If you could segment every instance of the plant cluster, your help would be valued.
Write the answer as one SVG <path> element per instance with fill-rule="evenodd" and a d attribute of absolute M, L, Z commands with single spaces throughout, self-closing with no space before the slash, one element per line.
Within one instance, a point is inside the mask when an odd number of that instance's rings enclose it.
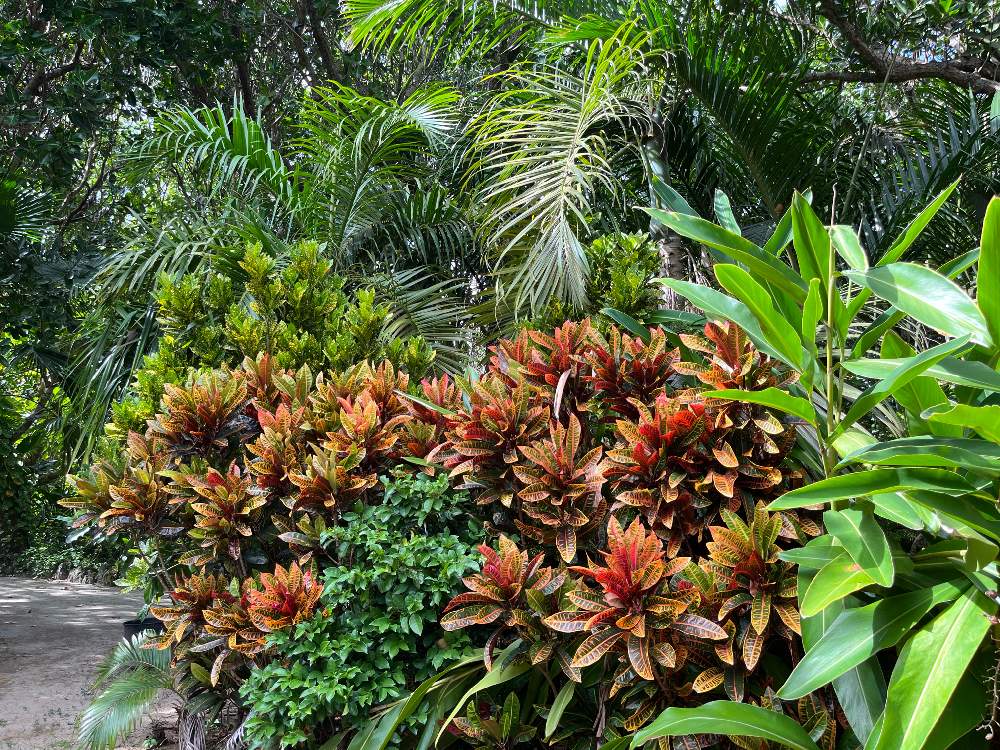
<path fill-rule="evenodd" d="M 72 478 L 77 493 L 61 503 L 76 511 L 75 525 L 105 536 L 127 536 L 136 542 L 149 583 L 147 602 L 166 594 L 168 600 L 150 608 L 167 628 L 155 645 L 172 650 L 178 690 L 212 708 L 239 701 L 239 689 L 254 667 L 279 658 L 286 667 L 312 631 L 321 640 L 338 627 L 359 654 L 381 638 L 384 656 L 371 655 L 374 682 L 368 703 L 394 698 L 433 664 L 440 664 L 453 649 L 428 627 L 453 583 L 468 567 L 469 544 L 449 529 L 457 528 L 461 497 L 446 492 L 441 480 L 434 483 L 404 477 L 440 435 L 439 415 L 408 396 L 410 377 L 387 361 L 376 367 L 360 364 L 334 375 L 281 368 L 268 354 L 233 369 L 206 370 L 192 375 L 184 385 L 166 384 L 159 407 L 143 433 L 129 432 L 121 462 L 98 461 L 87 476 Z M 282 716 L 283 726 L 311 733 L 310 720 L 340 717 L 346 698 L 339 705 L 320 697 L 318 707 Z M 420 401 L 450 403 L 457 396 L 447 377 L 423 381 Z M 365 616 L 367 600 L 379 601 L 385 612 L 380 631 Z M 398 654 L 421 652 L 409 665 Z M 403 473 L 384 487 L 378 479 Z M 437 572 L 440 582 L 430 580 L 428 570 Z M 365 702 L 350 709 L 363 712 Z"/>
<path fill-rule="evenodd" d="M 759 351 L 736 325 L 708 323 L 702 335 L 681 335 L 685 351 L 668 350 L 664 331 L 650 328 L 634 338 L 613 328 L 606 339 L 588 321 L 565 323 L 550 334 L 530 330 L 493 348 L 490 368 L 470 388 L 462 405 L 446 419 L 445 441 L 429 455 L 444 465 L 492 513 L 487 529 L 498 536 L 497 548 L 481 545 L 482 571 L 463 580 L 468 591 L 451 599 L 440 621 L 447 631 L 485 624 L 491 628 L 484 652 L 487 669 L 514 675 L 520 663 L 545 676 L 554 694 L 573 694 L 574 706 L 559 720 L 549 707 L 545 739 L 559 747 L 587 747 L 638 731 L 666 707 L 701 704 L 720 695 L 735 701 L 761 701 L 779 678 L 767 660 L 787 664 L 797 658 L 800 627 L 795 566 L 778 558 L 782 550 L 804 545 L 821 530 L 809 513 L 766 511 L 765 504 L 795 485 L 797 475 L 784 464 L 798 429 L 766 407 L 727 398 L 730 387 L 753 395 L 795 380 L 788 367 Z M 491 730 L 494 715 L 505 716 L 510 706 L 494 709 L 473 705 L 455 728 L 479 747 L 506 747 L 531 735 L 530 728 Z M 828 744 L 838 735 L 832 696 L 818 696 L 812 730 Z M 685 739 L 689 747 L 714 745 L 720 738 L 693 733 Z"/>
<path fill-rule="evenodd" d="M 113 404 L 111 435 L 124 436 L 130 430 L 141 430 L 156 409 L 165 386 L 182 384 L 192 369 L 233 366 L 262 352 L 269 354 L 275 367 L 296 369 L 306 364 L 313 368 L 340 372 L 359 362 L 388 360 L 419 379 L 429 371 L 435 354 L 420 337 L 399 338 L 387 334 L 392 318 L 388 304 L 378 302 L 373 289 L 360 289 L 349 295 L 343 279 L 332 271 L 332 262 L 324 255 L 324 247 L 315 242 L 301 242 L 290 246 L 280 260 L 257 243 L 250 243 L 231 263 L 211 273 L 162 274 L 156 287 L 157 323 L 161 333 L 156 353 L 145 357 L 143 366 L 136 370 L 132 395 Z"/>

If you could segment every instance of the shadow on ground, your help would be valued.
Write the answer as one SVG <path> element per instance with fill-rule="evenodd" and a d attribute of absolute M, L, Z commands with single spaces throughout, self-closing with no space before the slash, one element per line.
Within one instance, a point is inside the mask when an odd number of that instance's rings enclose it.
<path fill-rule="evenodd" d="M 68 750 L 74 746 L 76 717 L 90 700 L 87 691 L 96 668 L 122 635 L 122 621 L 133 617 L 142 605 L 141 597 L 126 595 L 112 588 L 79 583 L 0 577 L 0 750 Z"/>

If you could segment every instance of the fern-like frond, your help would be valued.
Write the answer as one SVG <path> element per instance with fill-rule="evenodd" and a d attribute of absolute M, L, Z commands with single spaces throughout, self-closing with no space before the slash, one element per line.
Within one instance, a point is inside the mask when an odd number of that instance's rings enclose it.
<path fill-rule="evenodd" d="M 95 686 L 100 691 L 80 717 L 78 731 L 78 745 L 86 750 L 111 750 L 137 726 L 161 690 L 171 689 L 170 652 L 157 649 L 146 649 L 142 647 L 143 638 L 140 634 L 130 641 L 124 640 L 116 646 L 99 669 Z"/>
<path fill-rule="evenodd" d="M 605 130 L 626 117 L 642 119 L 642 109 L 622 95 L 640 73 L 643 38 L 627 23 L 613 39 L 589 44 L 578 74 L 553 64 L 517 68 L 510 72 L 512 87 L 496 96 L 476 122 L 472 175 L 481 186 L 479 198 L 486 211 L 480 231 L 495 254 L 497 285 L 516 298 L 519 307 L 543 308 L 553 296 L 581 308 L 586 300 L 585 286 L 589 270 L 582 238 L 598 208 L 597 197 L 613 205 L 620 192 L 620 182 L 612 161 L 621 144 L 608 142 Z"/>

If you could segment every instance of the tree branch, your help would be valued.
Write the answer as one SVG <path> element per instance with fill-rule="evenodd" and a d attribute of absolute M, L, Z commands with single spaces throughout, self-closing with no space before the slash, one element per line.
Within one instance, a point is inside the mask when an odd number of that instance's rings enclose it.
<path fill-rule="evenodd" d="M 46 85 L 78 68 L 88 68 L 93 64 L 83 63 L 81 58 L 84 47 L 84 42 L 78 42 L 72 60 L 47 72 L 44 68 L 38 69 L 28 82 L 22 92 L 23 98 L 32 98 L 38 95 Z"/>
<path fill-rule="evenodd" d="M 943 80 L 970 89 L 976 93 L 991 94 L 1000 90 L 1000 81 L 996 80 L 997 66 L 987 61 L 970 58 L 948 61 L 916 62 L 884 54 L 866 40 L 860 30 L 842 13 L 835 0 L 819 0 L 819 13 L 836 27 L 863 63 L 868 66 L 869 70 L 829 70 L 808 72 L 802 79 L 804 83 L 834 81 L 844 82 L 897 83 L 925 79 Z M 984 75 L 985 71 L 993 72 L 993 79 Z"/>

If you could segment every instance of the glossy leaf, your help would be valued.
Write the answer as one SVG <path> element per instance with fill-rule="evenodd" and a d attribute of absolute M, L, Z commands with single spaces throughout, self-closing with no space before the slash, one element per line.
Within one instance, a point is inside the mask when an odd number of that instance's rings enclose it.
<path fill-rule="evenodd" d="M 988 347 L 993 345 L 985 319 L 972 299 L 956 284 L 939 273 L 924 266 L 911 263 L 895 263 L 887 266 L 870 269 L 866 272 L 848 271 L 845 275 L 922 323 L 939 332 L 953 336 L 970 336 L 972 341 Z"/>
<path fill-rule="evenodd" d="M 770 504 L 769 509 L 790 509 L 830 502 L 834 500 L 862 497 L 874 494 L 913 489 L 922 489 L 950 493 L 963 493 L 975 491 L 973 487 L 957 473 L 941 469 L 915 467 L 908 468 L 876 469 L 832 477 L 789 492 Z"/>
<path fill-rule="evenodd" d="M 866 606 L 844 610 L 823 633 L 819 640 L 808 648 L 807 652 L 779 691 L 779 698 L 796 699 L 822 687 L 882 649 L 893 646 L 903 637 L 936 605 L 954 599 L 962 592 L 962 588 L 952 583 L 944 583 L 934 587 L 886 598 Z"/>
<path fill-rule="evenodd" d="M 854 452 L 843 458 L 838 467 L 858 463 L 893 466 L 916 466 L 963 469 L 993 475 L 1000 473 L 1000 444 L 990 441 L 968 438 L 943 438 L 931 436 L 917 436 L 877 443 Z"/>
<path fill-rule="evenodd" d="M 550 738 L 558 728 L 560 720 L 565 710 L 573 698 L 577 683 L 569 680 L 560 690 L 556 696 L 549 710 L 545 726 L 545 739 Z"/>
<path fill-rule="evenodd" d="M 831 604 L 858 590 L 875 583 L 874 579 L 858 566 L 846 551 L 817 571 L 805 590 L 800 595 L 800 611 L 802 617 L 812 617 Z"/>
<path fill-rule="evenodd" d="M 977 280 L 977 301 L 994 341 L 1000 342 L 1000 197 L 993 196 L 988 205 L 983 224 Z"/>
<path fill-rule="evenodd" d="M 997 612 L 997 604 L 989 599 L 976 588 L 972 587 L 926 627 L 915 634 L 903 648 L 889 684 L 881 734 L 873 750 L 920 750 L 946 707 L 961 678 L 990 628 L 990 618 Z"/>
<path fill-rule="evenodd" d="M 941 381 L 981 389 L 1000 392 L 1000 374 L 981 362 L 950 357 L 946 357 L 926 369 L 923 374 Z M 889 376 L 905 363 L 904 358 L 888 358 L 884 359 L 860 359 L 845 361 L 843 365 L 846 370 L 861 377 L 880 380 Z"/>
<path fill-rule="evenodd" d="M 700 218 L 684 214 L 654 209 L 644 209 L 654 218 L 683 236 L 720 251 L 735 261 L 744 265 L 753 273 L 763 280 L 773 284 L 787 293 L 799 304 L 804 300 L 806 292 L 806 284 L 791 268 L 750 241 L 719 226 Z"/>
<path fill-rule="evenodd" d="M 636 733 L 631 744 L 632 748 L 640 747 L 649 740 L 661 737 L 694 734 L 722 734 L 762 738 L 798 750 L 818 750 L 817 746 L 803 727 L 787 716 L 758 706 L 730 701 L 714 701 L 692 709 L 670 708 L 665 711 L 647 727 Z"/>
<path fill-rule="evenodd" d="M 884 533 L 871 512 L 858 509 L 828 510 L 824 515 L 824 522 L 829 533 L 837 539 L 856 563 L 878 584 L 885 587 L 892 586 L 895 572 L 890 548 Z"/>
<path fill-rule="evenodd" d="M 705 396 L 709 398 L 725 399 L 768 406 L 799 417 L 812 425 L 816 425 L 817 419 L 815 410 L 811 403 L 805 399 L 793 396 L 782 390 L 772 387 L 757 391 L 749 391 L 733 389 L 726 389 L 706 392 Z"/>

